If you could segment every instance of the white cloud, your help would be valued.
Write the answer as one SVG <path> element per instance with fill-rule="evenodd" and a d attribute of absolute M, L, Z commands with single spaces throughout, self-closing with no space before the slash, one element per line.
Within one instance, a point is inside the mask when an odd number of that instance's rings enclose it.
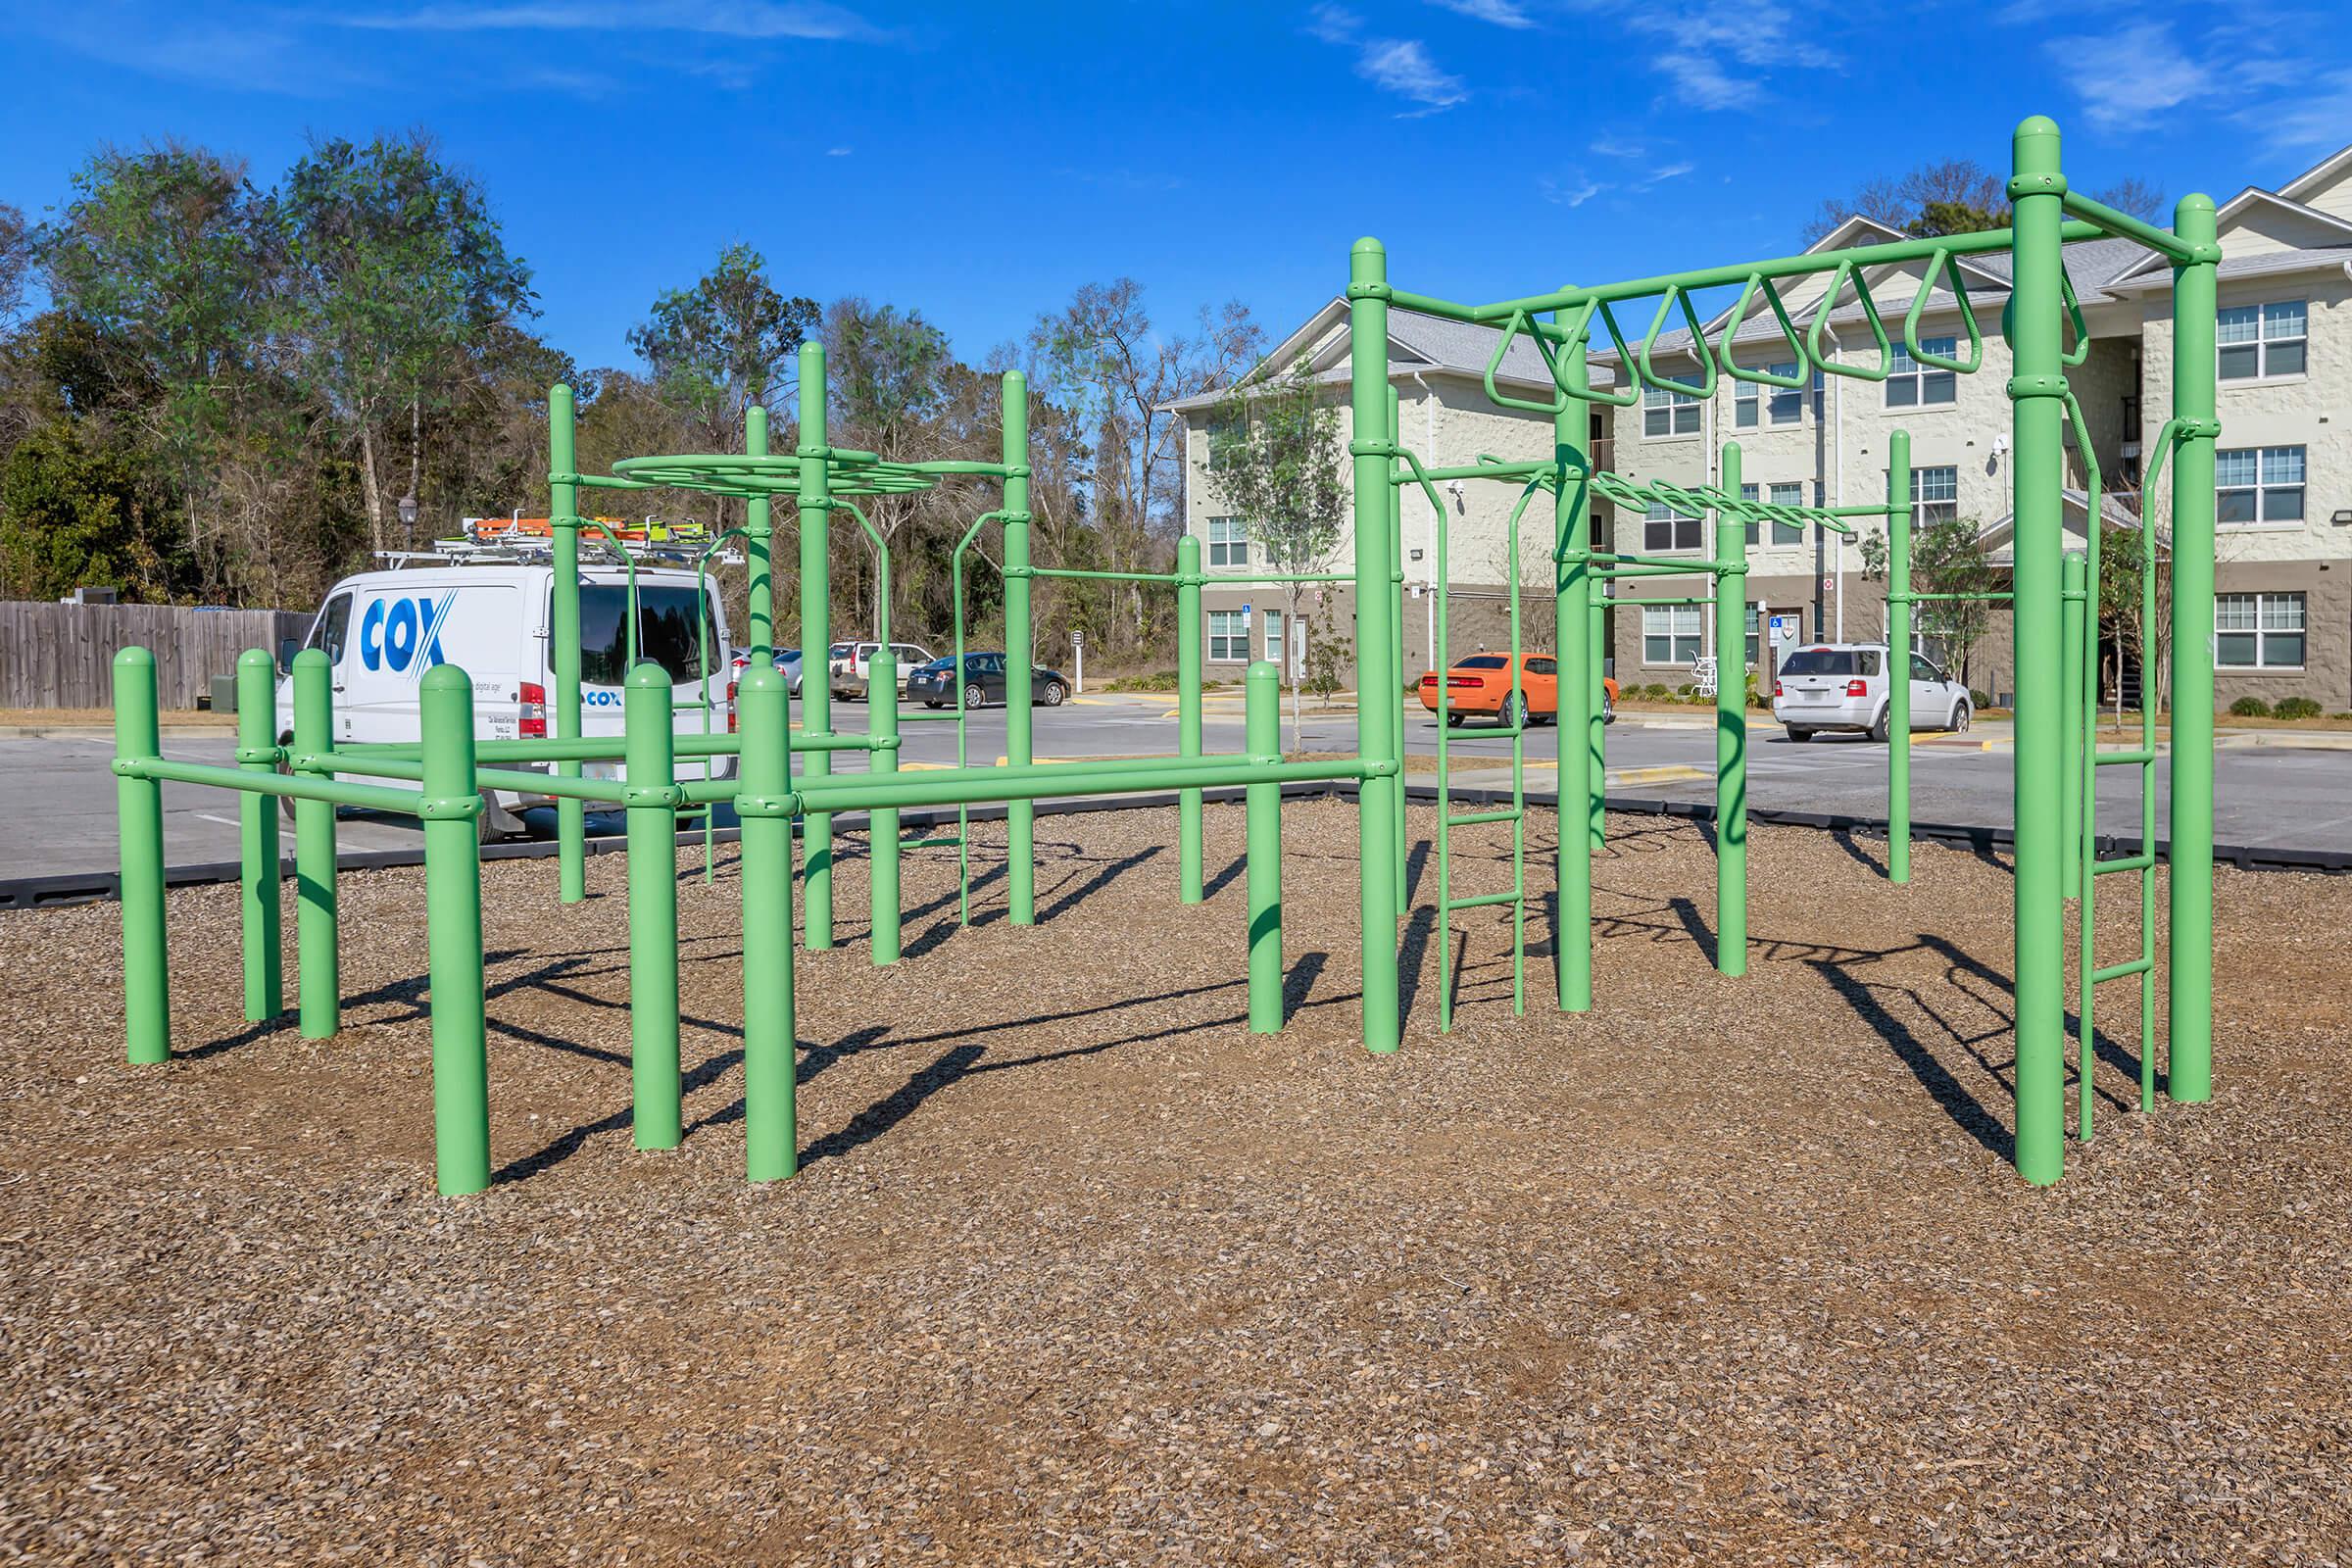
<path fill-rule="evenodd" d="M 2331 151 L 2352 140 L 2352 128 L 2343 106 L 2352 96 L 2352 70 L 2336 70 L 2303 82 L 2293 94 L 2283 100 L 2238 113 L 2232 118 L 2260 135 L 2268 147 L 2278 152 L 2317 147 Z"/>
<path fill-rule="evenodd" d="M 1839 58 L 1796 31 L 1797 17 L 1778 0 L 1761 0 L 1751 5 L 1733 0 L 1694 0 L 1672 9 L 1635 7 L 1619 13 L 1626 28 L 1663 41 L 1666 46 L 1650 63 L 1670 78 L 1679 97 L 1702 111 L 1745 108 L 1764 100 L 1768 74 L 1777 68 L 1792 67 L 1808 71 L 1838 71 Z M 1748 68 L 1734 73 L 1728 66 Z"/>
<path fill-rule="evenodd" d="M 1546 177 L 1540 181 L 1540 188 L 1546 201 L 1575 209 L 1609 188 L 1607 184 L 1599 182 L 1586 182 L 1566 186 Z"/>
<path fill-rule="evenodd" d="M 827 149 L 826 156 L 837 158 L 850 156 L 854 149 L 849 146 L 838 146 Z"/>
<path fill-rule="evenodd" d="M 710 0 L 606 0 L 568 5 L 523 0 L 502 5 L 428 4 L 413 11 L 343 17 L 337 20 L 350 26 L 389 30 L 675 31 L 748 39 L 850 39 L 875 36 L 875 29 L 856 14 L 822 0 L 738 0 L 732 5 Z"/>
<path fill-rule="evenodd" d="M 2075 81 L 2090 122 L 2100 129 L 2115 130 L 2142 125 L 2161 113 L 2217 91 L 2225 76 L 2190 61 L 2176 43 L 2169 24 L 2154 22 L 2133 24 L 2102 37 L 2080 36 L 2047 40 L 2044 54 L 2066 69 Z M 2092 69 L 2082 69 L 2084 61 L 2096 61 Z"/>
<path fill-rule="evenodd" d="M 1637 159 L 1645 155 L 1647 149 L 1644 144 L 1635 141 L 1618 139 L 1613 133 L 1605 133 L 1590 143 L 1590 151 L 1599 156 L 1632 159 Z"/>
<path fill-rule="evenodd" d="M 1308 31 L 1322 41 L 1355 51 L 1354 74 L 1379 87 L 1424 106 L 1416 115 L 1435 114 L 1464 101 L 1470 95 L 1463 79 L 1440 69 L 1421 40 L 1385 38 L 1365 34 L 1360 17 L 1335 4 L 1317 4 L 1310 13 Z"/>
<path fill-rule="evenodd" d="M 1430 0 L 1434 4 L 1461 15 L 1512 29 L 1522 29 L 1534 26 L 1534 23 L 1514 0 Z"/>
<path fill-rule="evenodd" d="M 1686 161 L 1662 166 L 1654 170 L 1636 188 L 1646 190 L 1664 182 L 1690 173 L 1695 167 L 1692 163 Z"/>

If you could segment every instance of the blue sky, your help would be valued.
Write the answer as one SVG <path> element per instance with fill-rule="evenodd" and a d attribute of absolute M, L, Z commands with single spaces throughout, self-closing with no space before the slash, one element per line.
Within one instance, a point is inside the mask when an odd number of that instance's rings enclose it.
<path fill-rule="evenodd" d="M 2129 172 L 2176 194 L 2278 182 L 2352 137 L 2352 27 L 2332 5 L 2168 5 L 2159 0 L 1800 8 L 1768 0 L 1275 0 L 1234 6 L 841 4 L 810 0 L 351 0 L 331 8 L 227 0 L 0 0 L 11 91 L 0 103 L 0 196 L 39 217 L 93 146 L 174 137 L 242 155 L 263 182 L 300 156 L 307 137 L 424 127 L 486 184 L 513 246 L 533 264 L 548 336 L 588 365 L 626 363 L 625 333 L 660 289 L 691 282 L 728 240 L 754 242 L 783 288 L 826 300 L 849 292 L 924 311 L 976 359 L 1090 280 L 1133 274 L 1170 326 L 1209 302 L 1241 298 L 1277 333 L 1344 285 L 1348 243 L 1366 231 L 1386 239 L 1399 285 L 1467 300 L 1787 252 L 1819 199 L 1931 158 L 1963 155 L 2000 169 L 2015 121 L 2047 112 L 2067 130 L 2069 174 L 2089 189 Z"/>

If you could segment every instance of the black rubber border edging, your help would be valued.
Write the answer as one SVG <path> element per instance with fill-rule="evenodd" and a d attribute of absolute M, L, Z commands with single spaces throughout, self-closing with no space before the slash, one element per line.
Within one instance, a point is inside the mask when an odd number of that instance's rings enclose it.
<path fill-rule="evenodd" d="M 116 898 L 120 882 L 116 872 L 63 874 L 0 880 L 0 911 L 65 906 Z M 2248 871 L 2352 873 L 2352 852 L 2216 844 L 2215 861 Z M 1857 814 L 1750 808 L 1750 820 L 1885 839 L 1887 819 Z M 1949 844 L 1986 855 L 2013 848 L 2013 833 L 2008 827 L 1914 821 L 1914 840 Z M 1037 801 L 1039 817 L 1104 810 L 1164 808 L 1177 804 L 1175 791 L 1141 795 Z M 1713 804 L 1608 795 L 1603 802 L 1608 812 L 1712 822 Z M 167 866 L 167 888 L 234 882 L 242 872 L 238 861 Z M 363 852 L 338 857 L 339 871 L 419 866 L 424 857 L 416 850 Z M 480 853 L 484 861 L 553 858 L 559 847 L 551 841 L 487 844 Z M 956 820 L 952 808 L 903 809 L 902 826 L 926 829 Z M 1285 786 L 1285 799 L 1353 795 L 1351 782 Z M 1452 792 L 1456 801 L 1472 805 L 1507 803 L 1508 792 L 1475 788 Z M 2137 838 L 2103 834 L 2100 847 L 2111 856 L 2137 854 Z M 615 835 L 588 839 L 589 856 L 622 853 L 626 839 Z M 1001 820 L 1008 814 L 1004 804 L 971 807 L 970 820 Z M 1435 785 L 1407 781 L 1407 799 L 1432 804 L 1439 797 Z M 1206 802 L 1236 802 L 1244 797 L 1239 786 L 1203 791 Z M 835 813 L 836 826 L 845 829 L 863 824 L 863 813 Z M 1527 805 L 1555 807 L 1556 794 L 1527 792 Z M 740 829 L 714 829 L 713 843 L 735 843 Z M 701 832 L 678 834 L 681 848 L 702 844 Z M 2169 846 L 2158 840 L 2160 858 Z"/>

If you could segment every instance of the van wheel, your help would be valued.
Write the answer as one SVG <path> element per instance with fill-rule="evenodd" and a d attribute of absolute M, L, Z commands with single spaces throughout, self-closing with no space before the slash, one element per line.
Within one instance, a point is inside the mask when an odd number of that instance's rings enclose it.
<path fill-rule="evenodd" d="M 1815 730 L 1793 726 L 1788 726 L 1787 731 L 1787 738 L 1793 743 L 1806 743 L 1813 739 Z"/>
<path fill-rule="evenodd" d="M 1891 705 L 1883 707 L 1878 712 L 1868 733 L 1871 740 L 1882 744 L 1889 741 L 1890 731 L 1889 717 Z"/>

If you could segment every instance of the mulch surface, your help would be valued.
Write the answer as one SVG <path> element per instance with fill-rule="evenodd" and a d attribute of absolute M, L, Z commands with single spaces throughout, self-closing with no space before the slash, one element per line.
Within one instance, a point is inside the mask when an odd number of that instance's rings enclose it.
<path fill-rule="evenodd" d="M 101 905 L 0 919 L 0 1560 L 387 1563 L 2337 1563 L 2352 1541 L 2352 1102 L 2344 1068 L 2352 880 L 2221 872 L 2217 1100 L 2137 1113 L 2137 1010 L 2130 983 L 2103 989 L 2096 1133 L 2056 1190 L 2029 1190 L 2009 1170 L 2008 875 L 1996 862 L 1924 847 L 1908 889 L 1876 875 L 1877 848 L 1799 828 L 1756 829 L 1753 972 L 1734 981 L 1708 967 L 1714 865 L 1697 827 L 1622 818 L 1598 869 L 1597 1010 L 1554 1011 L 1548 953 L 1530 953 L 1527 1016 L 1511 1014 L 1505 922 L 1470 911 L 1456 1030 L 1441 1038 L 1428 913 L 1404 933 L 1418 972 L 1405 1050 L 1379 1059 L 1359 1049 L 1353 810 L 1319 801 L 1286 810 L 1293 1022 L 1279 1038 L 1246 1033 L 1240 811 L 1210 808 L 1207 904 L 1179 906 L 1171 811 L 1043 818 L 1036 929 L 1005 921 L 1001 837 L 977 849 L 979 922 L 955 926 L 953 851 L 908 857 L 908 959 L 877 971 L 863 949 L 865 865 L 844 858 L 840 950 L 800 956 L 802 1176 L 754 1190 L 742 1176 L 738 888 L 680 857 L 689 1137 L 671 1153 L 631 1149 L 622 857 L 590 860 L 591 900 L 562 907 L 548 860 L 486 866 L 496 1186 L 466 1201 L 433 1196 L 419 873 L 346 875 L 345 1030 L 321 1044 L 240 1020 L 233 888 L 173 892 L 174 1064 L 122 1065 L 115 911 Z M 1458 886 L 1502 886 L 1495 840 L 1463 832 Z M 2132 951 L 2134 900 L 2111 895 L 2114 954 Z"/>

